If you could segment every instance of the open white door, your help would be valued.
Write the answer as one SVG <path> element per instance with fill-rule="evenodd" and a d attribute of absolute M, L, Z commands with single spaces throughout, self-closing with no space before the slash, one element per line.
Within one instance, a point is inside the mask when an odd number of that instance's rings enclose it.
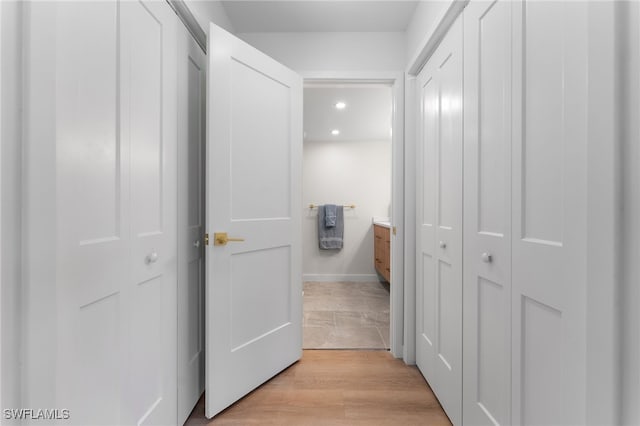
<path fill-rule="evenodd" d="M 206 417 L 212 417 L 300 358 L 302 351 L 301 195 L 302 131 L 302 80 L 300 76 L 212 23 L 208 38 L 207 155 L 206 227 L 209 236 L 206 257 Z"/>

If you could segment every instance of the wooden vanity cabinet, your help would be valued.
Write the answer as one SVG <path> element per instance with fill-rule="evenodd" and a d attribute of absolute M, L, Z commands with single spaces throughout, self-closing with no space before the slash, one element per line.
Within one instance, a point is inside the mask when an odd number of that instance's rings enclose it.
<path fill-rule="evenodd" d="M 374 262 L 376 271 L 388 282 L 390 282 L 390 269 L 391 265 L 390 260 L 390 229 L 384 226 L 374 224 Z"/>

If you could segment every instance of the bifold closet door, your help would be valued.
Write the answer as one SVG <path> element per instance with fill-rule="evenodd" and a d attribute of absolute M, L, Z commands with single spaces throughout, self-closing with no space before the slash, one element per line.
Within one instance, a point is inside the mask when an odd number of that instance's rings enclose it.
<path fill-rule="evenodd" d="M 176 420 L 177 312 L 177 89 L 177 18 L 169 6 L 162 2 L 121 2 L 120 25 L 121 106 L 120 115 L 121 138 L 128 141 L 129 148 L 131 265 L 131 273 L 123 302 L 129 308 L 128 339 L 128 378 L 125 382 L 123 409 L 125 423 L 146 424 L 157 424 Z"/>
<path fill-rule="evenodd" d="M 550 2 L 522 1 L 513 3 L 513 47 L 512 66 L 513 74 L 512 227 L 512 396 L 512 424 L 561 425 L 586 424 L 586 391 L 587 252 L 589 231 L 587 227 L 588 157 L 588 115 L 589 39 L 594 36 L 589 27 L 589 2 Z"/>
<path fill-rule="evenodd" d="M 464 120 L 465 124 L 464 151 L 464 337 L 463 415 L 465 424 L 480 425 L 511 424 L 511 160 L 512 130 L 511 115 L 511 51 L 512 47 L 511 18 L 512 1 L 508 0 L 494 1 L 472 1 L 464 11 Z"/>
<path fill-rule="evenodd" d="M 184 26 L 179 25 L 178 64 L 178 127 L 178 309 L 178 424 L 184 423 L 204 390 L 204 238 L 205 126 L 206 76 L 206 56 Z"/>
<path fill-rule="evenodd" d="M 463 144 L 462 41 L 462 20 L 459 17 L 419 75 L 418 94 L 421 106 L 419 118 L 417 169 L 418 173 L 417 196 L 417 212 L 419 236 L 417 242 L 417 365 L 429 383 L 453 423 L 459 425 L 462 418 L 462 177 Z"/>
<path fill-rule="evenodd" d="M 588 3 L 523 1 L 511 2 L 472 1 L 465 11 L 465 247 L 464 416 L 468 424 L 563 425 L 586 423 L 586 325 L 587 186 L 588 46 Z"/>
<path fill-rule="evenodd" d="M 26 108 L 25 160 L 29 183 L 27 193 L 43 199 L 29 204 L 26 220 L 27 235 L 39 235 L 39 244 L 31 244 L 26 267 L 28 301 L 24 400 L 26 407 L 67 408 L 69 417 L 64 424 L 146 425 L 176 423 L 176 121 L 176 16 L 164 1 L 112 2 L 35 2 L 26 4 L 25 62 L 29 71 L 25 76 Z"/>

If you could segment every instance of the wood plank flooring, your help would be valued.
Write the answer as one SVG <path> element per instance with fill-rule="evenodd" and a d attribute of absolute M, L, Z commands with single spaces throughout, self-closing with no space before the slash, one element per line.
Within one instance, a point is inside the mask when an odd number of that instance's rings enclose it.
<path fill-rule="evenodd" d="M 185 425 L 191 426 L 202 425 L 264 425 L 302 426 L 313 425 L 340 426 L 433 425 L 452 425 L 431 390 L 415 366 L 408 366 L 385 351 L 305 350 L 301 361 L 293 365 L 209 421 L 204 416 L 204 401 L 202 397 Z"/>

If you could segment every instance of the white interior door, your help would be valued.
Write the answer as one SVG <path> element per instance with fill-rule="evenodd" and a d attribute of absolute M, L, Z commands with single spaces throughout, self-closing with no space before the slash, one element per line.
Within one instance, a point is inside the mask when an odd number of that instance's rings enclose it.
<path fill-rule="evenodd" d="M 511 21 L 511 1 L 472 1 L 464 11 L 464 126 L 464 316 L 464 375 L 463 379 L 464 423 L 474 425 L 511 424 L 511 162 L 511 48 L 512 44 Z"/>
<path fill-rule="evenodd" d="M 565 425 L 586 424 L 585 391 L 589 372 L 586 367 L 587 345 L 587 251 L 590 232 L 587 226 L 588 176 L 588 122 L 589 66 L 588 43 L 590 38 L 588 2 L 548 2 L 524 1 L 513 3 L 513 110 L 512 195 L 513 199 L 512 266 L 513 393 L 512 424 Z"/>
<path fill-rule="evenodd" d="M 462 188 L 462 130 L 462 20 L 458 19 L 419 75 L 419 97 L 421 105 L 417 162 L 417 214 L 419 235 L 417 242 L 417 323 L 416 362 L 454 424 L 461 424 L 462 412 Z"/>
<path fill-rule="evenodd" d="M 206 72 L 206 56 L 184 26 L 179 26 L 178 71 L 178 135 L 178 321 L 178 424 L 184 423 L 204 390 L 204 255 L 204 196 Z"/>
<path fill-rule="evenodd" d="M 121 93 L 122 107 L 120 117 L 121 138 L 128 143 L 130 215 L 129 228 L 130 238 L 131 274 L 120 301 L 130 311 L 128 321 L 121 322 L 122 331 L 129 338 L 127 378 L 124 382 L 123 401 L 124 422 L 140 425 L 172 423 L 176 418 L 176 351 L 177 211 L 177 80 L 176 67 L 177 39 L 176 28 L 178 20 L 169 6 L 161 2 L 124 2 L 120 3 Z"/>
<path fill-rule="evenodd" d="M 302 343 L 301 200 L 302 132 L 302 80 L 300 76 L 212 23 L 209 30 L 208 49 L 207 159 L 206 226 L 210 242 L 206 249 L 206 417 L 213 416 L 300 358 Z M 227 244 L 221 233 L 228 233 L 229 240 Z"/>
<path fill-rule="evenodd" d="M 32 181 L 38 193 L 46 193 L 51 202 L 44 210 L 32 211 L 27 225 L 33 231 L 54 217 L 46 247 L 54 246 L 48 255 L 33 259 L 43 266 L 55 262 L 54 272 L 44 282 L 31 281 L 30 290 L 56 309 L 34 310 L 29 316 L 30 339 L 37 338 L 42 327 L 58 341 L 45 352 L 30 348 L 29 387 L 42 406 L 68 407 L 71 424 L 173 424 L 176 419 L 176 53 L 176 16 L 165 2 L 65 2 L 30 5 L 30 67 L 40 70 L 28 80 L 29 89 L 41 97 L 37 107 L 29 112 L 31 128 L 47 131 L 46 138 L 31 140 L 30 147 L 48 148 L 26 158 L 33 169 Z M 54 387 L 46 384 L 47 375 L 54 374 Z M 51 399 L 39 397 L 50 392 Z M 49 58 L 46 64 L 36 58 Z M 38 270 L 37 262 L 30 270 Z"/>

